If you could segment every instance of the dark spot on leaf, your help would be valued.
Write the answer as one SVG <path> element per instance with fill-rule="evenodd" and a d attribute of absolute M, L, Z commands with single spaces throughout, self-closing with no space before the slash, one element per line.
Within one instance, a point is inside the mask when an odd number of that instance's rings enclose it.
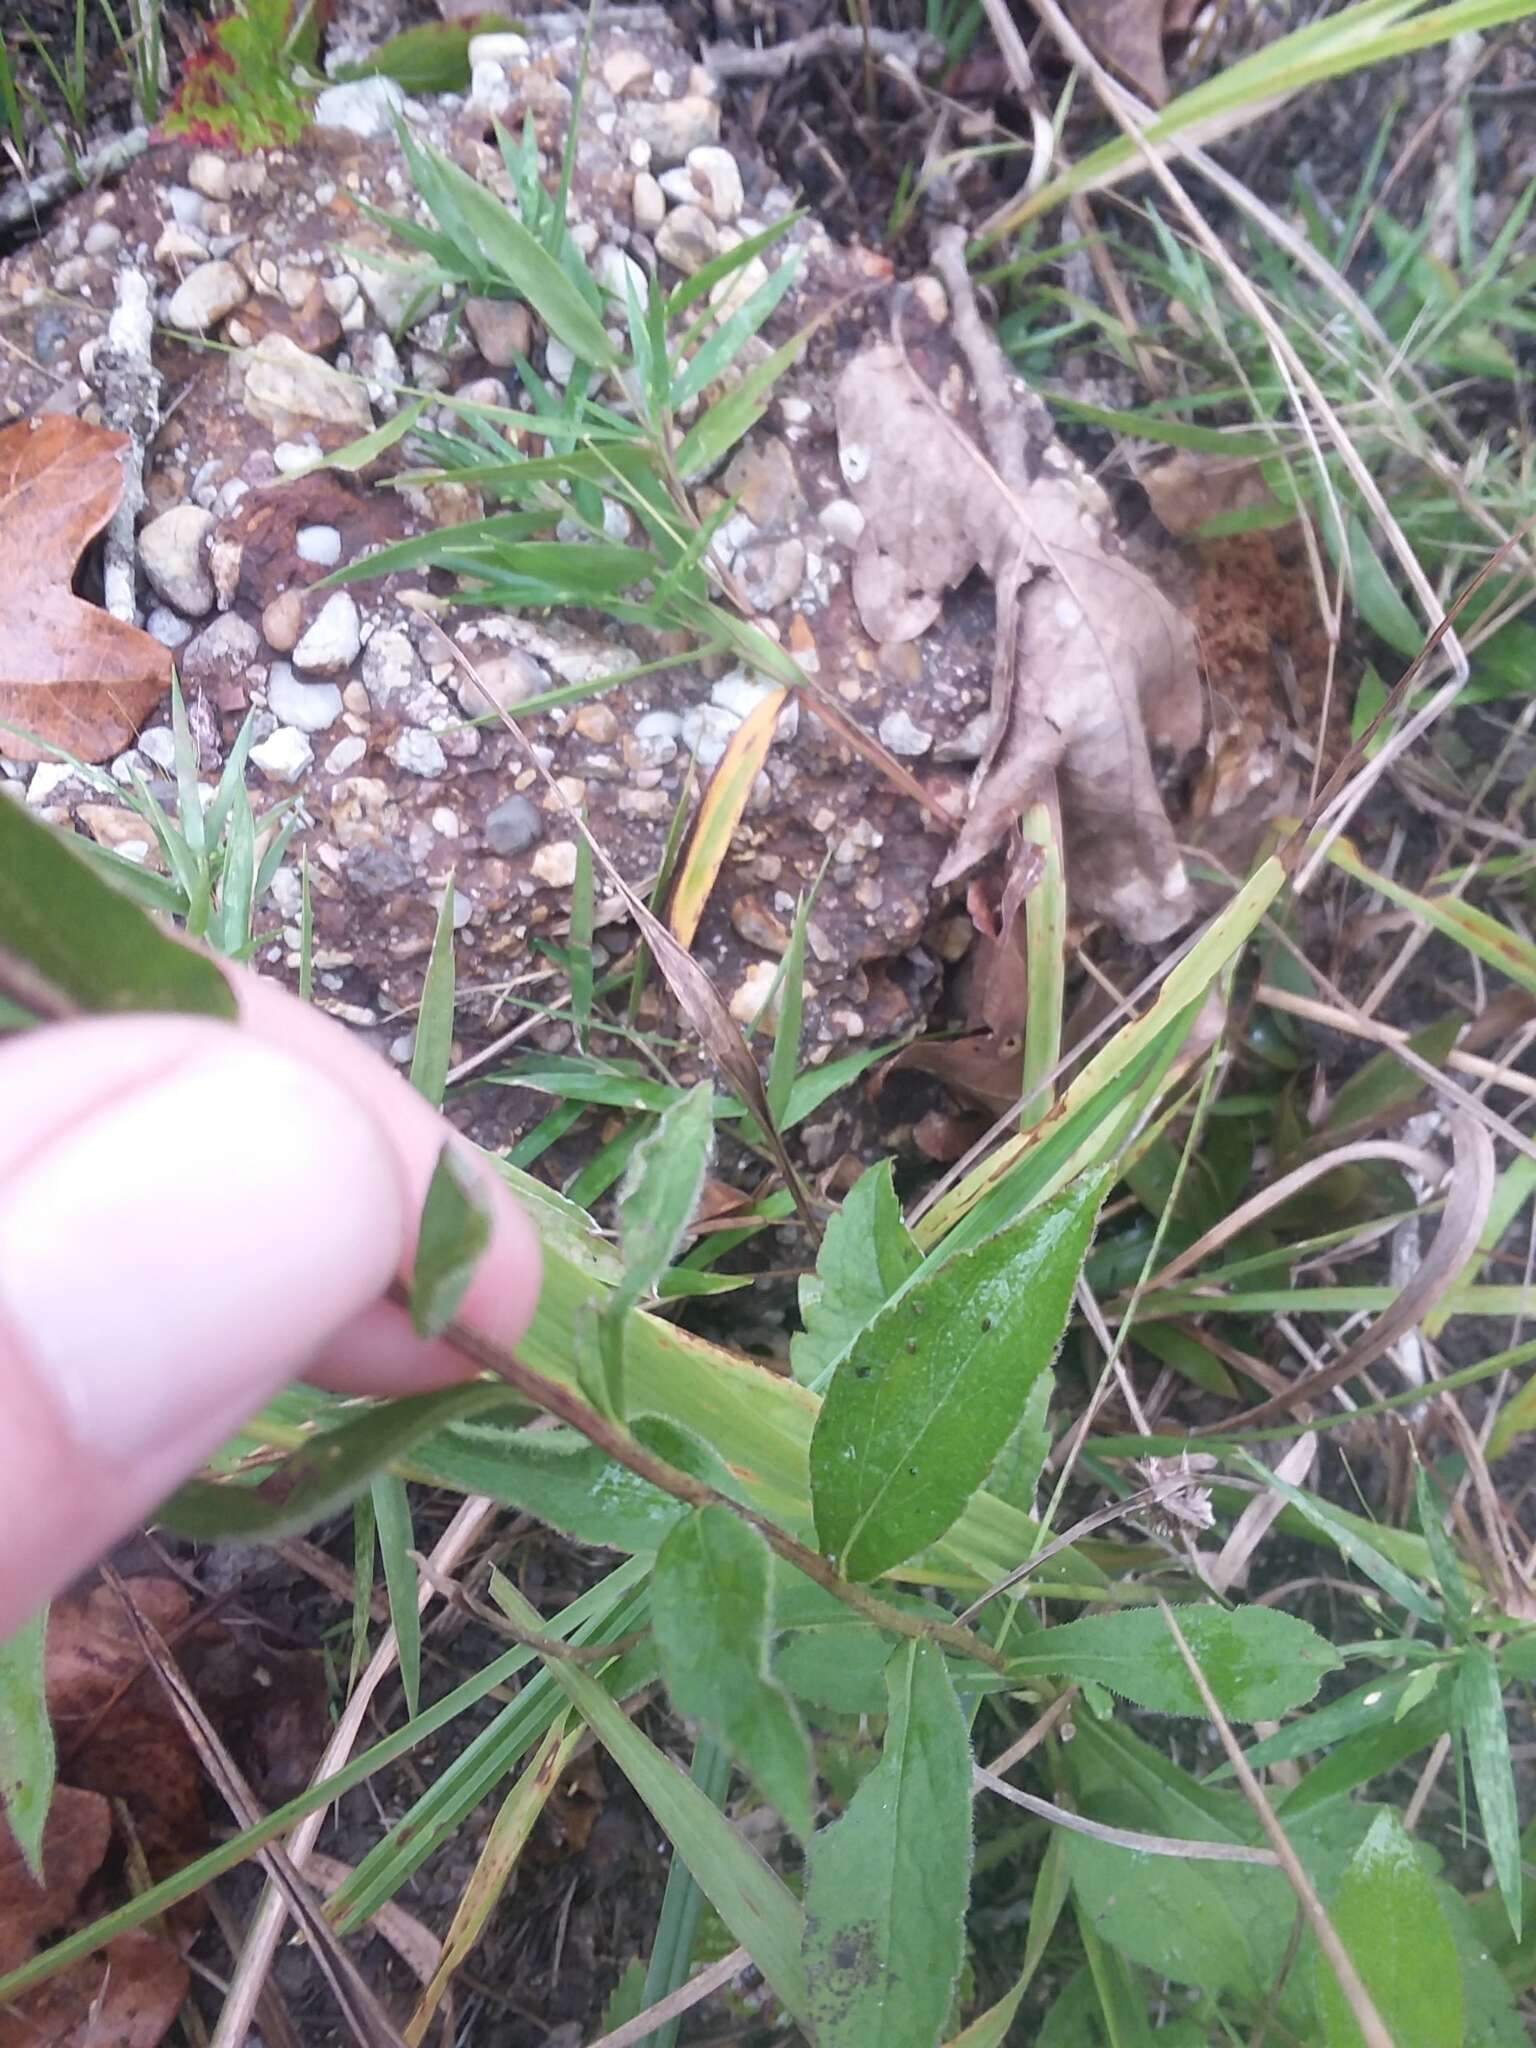
<path fill-rule="evenodd" d="M 866 1365 L 855 1369 L 855 1377 L 861 1380 L 867 1379 L 871 1374 L 872 1368 Z"/>
<path fill-rule="evenodd" d="M 992 1316 L 988 1315 L 982 1318 L 980 1326 L 983 1333 L 987 1332 L 992 1329 L 994 1320 Z"/>
<path fill-rule="evenodd" d="M 916 1340 L 908 1338 L 905 1342 L 905 1351 L 909 1354 L 915 1354 L 918 1348 Z"/>

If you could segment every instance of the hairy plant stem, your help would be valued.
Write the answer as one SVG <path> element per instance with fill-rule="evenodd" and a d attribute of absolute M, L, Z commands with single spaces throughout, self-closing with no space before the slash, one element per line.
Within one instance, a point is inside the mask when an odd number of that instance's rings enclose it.
<path fill-rule="evenodd" d="M 1006 1670 L 1005 1659 L 981 1637 L 957 1624 L 918 1617 L 886 1603 L 862 1587 L 844 1578 L 825 1557 L 803 1544 L 762 1514 L 699 1480 L 651 1452 L 620 1425 L 599 1412 L 568 1387 L 529 1368 L 515 1354 L 455 1320 L 439 1333 L 441 1340 L 484 1371 L 493 1373 L 548 1413 L 577 1430 L 608 1457 L 693 1509 L 720 1505 L 753 1527 L 779 1556 L 873 1625 L 905 1637 L 931 1641 L 1000 1673 Z M 397 1280 L 389 1290 L 391 1300 L 408 1306 L 408 1290 Z"/>

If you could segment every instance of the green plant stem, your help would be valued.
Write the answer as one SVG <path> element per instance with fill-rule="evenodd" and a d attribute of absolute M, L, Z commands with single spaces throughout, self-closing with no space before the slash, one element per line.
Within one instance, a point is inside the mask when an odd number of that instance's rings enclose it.
<path fill-rule="evenodd" d="M 686 1981 L 693 1953 L 704 1896 L 682 1857 L 674 1853 L 668 1875 L 643 1992 L 643 2010 L 663 2000 Z M 692 1779 L 717 1808 L 723 1804 L 730 1777 L 730 1755 L 715 1738 L 702 1730 L 696 1739 L 691 1768 Z M 680 2022 L 680 2015 L 666 2022 L 646 2038 L 646 2048 L 675 2048 Z"/>
<path fill-rule="evenodd" d="M 690 1507 L 722 1506 L 757 1530 L 776 1554 L 876 1627 L 904 1637 L 933 1641 L 1002 1675 L 1006 1661 L 980 1637 L 951 1623 L 918 1618 L 890 1605 L 844 1577 L 825 1559 L 764 1515 L 695 1478 L 646 1449 L 620 1425 L 603 1416 L 572 1390 L 532 1369 L 510 1352 L 457 1320 L 440 1332 L 441 1339 L 472 1363 L 504 1380 L 541 1408 L 578 1431 L 614 1461 Z M 390 1286 L 389 1299 L 408 1308 L 408 1291 L 398 1280 Z"/>

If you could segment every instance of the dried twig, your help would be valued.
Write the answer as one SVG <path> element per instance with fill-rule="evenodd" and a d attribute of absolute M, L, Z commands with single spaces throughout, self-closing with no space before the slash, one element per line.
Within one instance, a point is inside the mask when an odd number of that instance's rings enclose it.
<path fill-rule="evenodd" d="M 1195 1860 L 1275 1867 L 1282 1861 L 1278 1853 L 1239 1844 L 1148 1834 L 1097 1822 L 1041 1798 L 1018 1790 L 979 1764 L 973 1767 L 973 1782 L 1011 1802 L 1066 1829 L 1139 1853 L 1181 1860 Z"/>
<path fill-rule="evenodd" d="M 153 324 L 147 280 L 140 270 L 128 264 L 117 273 L 116 300 L 104 343 L 96 356 L 92 377 L 100 395 L 104 425 L 127 436 L 129 445 L 123 459 L 124 491 L 104 535 L 104 601 L 107 611 L 130 624 L 137 624 L 135 525 L 145 503 L 144 474 L 147 454 L 159 428 L 161 380 L 150 357 Z"/>
<path fill-rule="evenodd" d="M 833 23 L 760 49 L 729 42 L 705 43 L 700 50 L 703 63 L 717 78 L 729 82 L 780 79 L 791 71 L 825 57 L 871 57 L 896 64 L 915 74 L 934 69 L 944 60 L 944 45 L 938 38 L 919 31 L 906 32 Z"/>
<path fill-rule="evenodd" d="M 0 196 L 0 230 L 18 227 L 29 220 L 38 222 L 40 215 L 90 182 L 117 174 L 149 147 L 149 130 L 141 127 L 116 137 L 79 157 L 76 170 L 66 166 L 40 175 Z"/>

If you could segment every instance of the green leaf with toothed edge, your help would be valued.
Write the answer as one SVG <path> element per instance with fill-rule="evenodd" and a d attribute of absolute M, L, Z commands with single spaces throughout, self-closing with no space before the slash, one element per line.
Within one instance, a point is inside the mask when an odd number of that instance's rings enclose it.
<path fill-rule="evenodd" d="M 1104 1190 L 1104 1176 L 1084 1176 L 1054 1199 L 977 1246 L 911 1277 L 841 1355 L 810 1441 L 811 1487 L 818 1543 L 848 1577 L 865 1580 L 893 1567 L 945 1533 L 980 1486 L 1020 1420 L 1030 1388 L 1055 1357 Z"/>
<path fill-rule="evenodd" d="M 696 1511 L 669 1533 L 658 1554 L 652 1588 L 652 1621 L 662 1673 L 676 1710 L 704 1723 L 721 1740 L 802 1842 L 811 1836 L 811 1752 L 806 1732 L 789 1697 L 769 1671 L 768 1652 L 773 1577 L 771 1557 L 765 1539 L 730 1510 L 712 1505 Z"/>
<path fill-rule="evenodd" d="M 1175 1617 L 1223 1712 L 1234 1720 L 1273 1719 L 1312 1700 L 1324 1675 L 1343 1664 L 1333 1647 L 1304 1620 L 1270 1608 L 1246 1607 L 1230 1610 L 1211 1604 L 1175 1608 Z M 1202 1698 L 1161 1613 L 1145 1608 L 1090 1616 L 1030 1633 L 1020 1647 L 1010 1644 L 1009 1675 L 1046 1675 L 1103 1685 L 1140 1706 L 1159 1713 L 1204 1716 Z"/>
<path fill-rule="evenodd" d="M 967 1723 L 940 1651 L 931 1643 L 908 1642 L 897 1648 L 886 1666 L 888 1718 L 881 1760 L 859 1786 L 842 1817 L 816 1835 L 809 1854 L 803 1954 L 809 1986 L 811 2036 L 820 2048 L 933 2048 L 944 2025 L 964 1953 L 964 1920 L 971 1864 L 971 1753 Z"/>
<path fill-rule="evenodd" d="M 1455 1941 L 1432 1880 L 1396 1814 L 1386 1810 L 1378 1815 L 1325 1906 L 1334 1929 L 1346 1948 L 1396 2048 L 1462 2048 L 1463 1998 Z M 1361 2048 L 1362 2035 L 1332 1969 L 1320 1958 L 1316 1965 L 1315 1994 L 1324 2048 Z"/>

